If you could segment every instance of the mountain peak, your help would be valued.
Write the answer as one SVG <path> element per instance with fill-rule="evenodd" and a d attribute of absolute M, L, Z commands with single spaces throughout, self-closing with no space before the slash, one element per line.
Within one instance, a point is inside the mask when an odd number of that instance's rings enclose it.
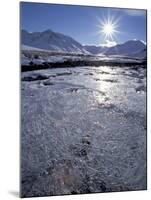
<path fill-rule="evenodd" d="M 42 32 L 43 33 L 47 33 L 45 34 L 49 33 L 47 34 L 51 33 L 55 33 L 50 29 L 48 29 Z"/>
<path fill-rule="evenodd" d="M 142 51 L 145 47 L 146 49 L 146 45 L 140 40 L 136 40 L 136 39 L 134 40 L 129 40 L 121 44 L 117 44 L 115 47 L 111 47 L 106 53 L 108 55 L 131 55 L 133 52 L 133 54 L 139 52 L 137 51 Z"/>
<path fill-rule="evenodd" d="M 72 38 L 66 35 L 52 31 L 51 29 L 48 29 L 42 32 L 34 32 L 30 34 L 28 33 L 30 32 L 24 31 L 22 33 L 22 44 L 36 48 L 52 51 L 56 52 L 60 52 L 77 53 L 84 54 L 88 53 L 84 48 L 82 45 Z"/>
<path fill-rule="evenodd" d="M 136 43 L 145 44 L 142 40 L 134 39 L 133 40 L 129 40 L 126 42 L 124 43 Z"/>

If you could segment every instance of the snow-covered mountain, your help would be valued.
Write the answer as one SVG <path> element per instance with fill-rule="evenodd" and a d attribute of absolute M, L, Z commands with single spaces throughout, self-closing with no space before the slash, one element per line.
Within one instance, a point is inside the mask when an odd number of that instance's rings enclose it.
<path fill-rule="evenodd" d="M 86 45 L 84 46 L 72 38 L 63 34 L 54 32 L 50 29 L 42 32 L 36 32 L 30 33 L 25 30 L 22 30 L 21 34 L 21 38 L 22 48 L 25 49 L 35 49 L 51 51 L 57 52 L 61 52 L 79 54 L 87 54 L 100 55 L 113 56 L 111 55 L 118 56 L 125 56 L 139 58 L 146 58 L 146 44 L 143 42 L 139 40 L 130 40 L 124 43 L 115 45 L 115 46 L 110 47 L 100 46 L 90 45 Z"/>
<path fill-rule="evenodd" d="M 33 47 L 26 45 L 22 44 L 21 46 L 21 50 L 28 51 L 49 51 L 47 50 L 41 49 L 39 48 Z"/>
<path fill-rule="evenodd" d="M 145 43 L 139 40 L 130 40 L 122 44 L 118 44 L 115 46 L 111 47 L 107 50 L 105 54 L 108 55 L 120 55 L 129 56 L 133 54 L 133 55 L 138 53 L 144 50 L 145 48 L 146 50 L 146 45 L 144 44 Z"/>
<path fill-rule="evenodd" d="M 106 52 L 109 48 L 104 46 L 100 46 L 90 45 L 85 45 L 84 48 L 89 52 L 92 54 L 96 55 L 97 54 L 105 54 Z"/>
<path fill-rule="evenodd" d="M 36 32 L 30 33 L 25 30 L 22 30 L 21 35 L 21 41 L 22 45 L 26 45 L 32 47 L 40 49 L 48 50 L 52 51 L 59 52 L 78 53 L 86 54 L 88 53 L 85 49 L 80 43 L 76 41 L 72 38 L 68 36 L 58 33 L 54 32 L 50 29 L 43 32 Z"/>
<path fill-rule="evenodd" d="M 145 59 L 147 56 L 146 44 L 143 42 L 139 40 L 130 40 L 126 42 L 121 44 L 118 44 L 114 46 L 110 47 L 100 46 L 89 45 L 84 46 L 86 50 L 90 52 L 92 54 L 96 55 L 100 55 L 102 54 L 106 56 L 125 56 L 133 58 L 141 59 Z"/>
<path fill-rule="evenodd" d="M 137 40 L 130 40 L 124 43 L 120 44 L 118 44 L 116 45 L 111 47 L 99 46 L 90 45 L 88 46 L 89 45 L 84 46 L 86 50 L 95 55 L 97 54 L 112 55 L 118 55 L 129 56 L 134 55 L 132 56 L 137 55 L 138 57 L 140 53 L 141 57 L 145 57 L 145 53 L 146 46 L 143 41 Z"/>
<path fill-rule="evenodd" d="M 142 59 L 146 59 L 147 57 L 147 49 L 146 48 L 142 50 L 137 52 L 130 55 L 128 56 L 132 58 Z"/>

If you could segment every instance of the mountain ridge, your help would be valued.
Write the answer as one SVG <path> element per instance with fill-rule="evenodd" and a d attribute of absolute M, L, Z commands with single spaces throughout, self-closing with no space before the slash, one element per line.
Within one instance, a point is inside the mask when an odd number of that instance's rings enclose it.
<path fill-rule="evenodd" d="M 129 40 L 123 43 L 110 47 L 102 46 L 103 45 L 98 46 L 94 45 L 83 45 L 78 42 L 71 37 L 63 34 L 61 33 L 55 32 L 50 29 L 48 29 L 42 32 L 33 32 L 31 33 L 24 29 L 22 29 L 21 32 L 21 44 L 24 45 L 35 48 L 43 50 L 53 51 L 58 52 L 62 52 L 79 54 L 89 54 L 98 55 L 102 54 L 108 56 L 112 55 L 129 56 L 142 57 L 146 57 L 146 45 L 143 41 L 139 40 Z"/>
<path fill-rule="evenodd" d="M 82 53 L 85 54 L 90 53 L 86 51 L 82 45 L 71 37 L 69 36 L 67 36 L 61 33 L 58 33 L 54 32 L 50 29 L 47 30 L 42 32 L 36 32 L 30 33 L 24 29 L 22 30 L 21 31 L 21 44 L 37 48 L 47 50 L 62 52 Z"/>

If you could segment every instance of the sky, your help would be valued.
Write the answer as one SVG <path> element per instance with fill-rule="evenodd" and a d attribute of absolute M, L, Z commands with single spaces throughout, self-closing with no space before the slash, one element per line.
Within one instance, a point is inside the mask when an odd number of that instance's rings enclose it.
<path fill-rule="evenodd" d="M 21 2 L 21 8 L 20 12 L 21 20 L 21 29 L 24 29 L 30 32 L 41 32 L 50 29 L 55 32 L 59 32 L 63 34 L 67 35 L 73 38 L 79 42 L 84 45 L 102 45 L 111 46 L 117 43 L 122 43 L 128 40 L 136 39 L 144 41 L 146 44 L 146 11 L 144 10 L 111 8 L 80 6 L 52 4 L 41 3 L 37 3 Z M 109 24 L 110 28 L 107 28 L 106 24 Z M 113 29 L 109 34 L 108 30 Z"/>

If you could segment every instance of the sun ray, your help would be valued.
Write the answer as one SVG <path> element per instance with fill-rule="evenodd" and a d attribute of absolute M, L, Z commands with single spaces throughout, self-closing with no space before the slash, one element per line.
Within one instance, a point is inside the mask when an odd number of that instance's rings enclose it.
<path fill-rule="evenodd" d="M 118 17 L 112 14 L 112 16 L 108 10 L 108 12 L 106 18 L 104 14 L 103 13 L 101 18 L 97 18 L 98 22 L 97 28 L 98 26 L 99 30 L 98 33 L 102 38 L 102 34 L 103 36 L 105 41 L 109 40 L 110 41 L 115 41 L 117 35 L 121 33 L 121 31 L 119 31 L 119 25 L 121 18 L 122 17 Z"/>

